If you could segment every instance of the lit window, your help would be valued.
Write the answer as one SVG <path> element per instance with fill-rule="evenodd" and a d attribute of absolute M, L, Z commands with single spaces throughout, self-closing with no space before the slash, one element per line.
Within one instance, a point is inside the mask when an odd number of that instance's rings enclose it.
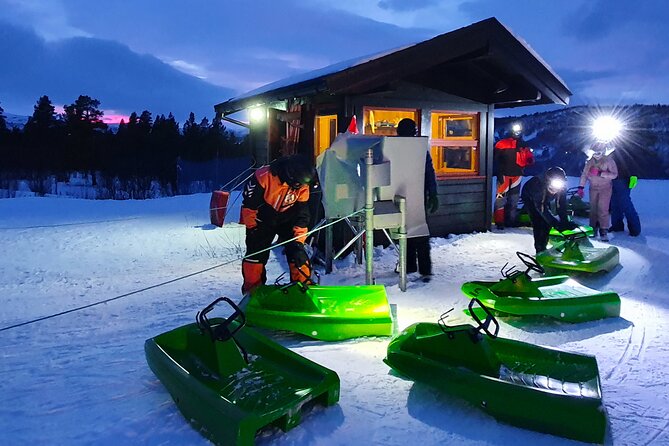
<path fill-rule="evenodd" d="M 479 175 L 479 115 L 453 112 L 432 112 L 431 117 L 431 124 L 430 147 L 436 173 L 444 175 Z"/>
<path fill-rule="evenodd" d="M 415 109 L 402 109 L 380 108 L 373 108 L 365 107 L 363 113 L 364 129 L 362 133 L 385 136 L 396 136 L 396 128 L 399 121 L 405 118 L 411 118 L 416 124 L 418 129 L 420 129 L 419 112 Z"/>

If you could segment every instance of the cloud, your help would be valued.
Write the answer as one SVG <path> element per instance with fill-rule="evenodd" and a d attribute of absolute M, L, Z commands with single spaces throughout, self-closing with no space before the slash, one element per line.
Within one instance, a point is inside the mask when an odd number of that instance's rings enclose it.
<path fill-rule="evenodd" d="M 247 86 L 265 83 L 355 57 L 423 40 L 433 36 L 435 32 L 422 28 L 407 29 L 363 16 L 349 10 L 330 7 L 331 1 L 317 0 L 306 2 L 295 0 L 276 1 L 272 0 L 228 0 L 221 2 L 195 0 L 186 4 L 179 0 L 148 0 L 134 3 L 131 10 L 122 2 L 110 2 L 105 5 L 105 14 L 99 14 L 99 6 L 88 0 L 71 0 L 65 3 L 71 26 L 83 29 L 99 38 L 122 42 L 136 52 L 152 54 L 164 61 L 182 60 L 205 69 L 201 74 L 211 83 L 228 86 L 240 93 L 247 91 Z"/>
<path fill-rule="evenodd" d="M 585 3 L 581 9 L 573 11 L 563 19 L 564 28 L 569 36 L 585 41 L 600 40 L 610 37 L 614 37 L 618 34 L 628 35 L 630 31 L 639 32 L 643 34 L 659 31 L 662 35 L 667 36 L 667 21 L 669 21 L 669 4 L 664 0 L 644 0 L 632 4 L 627 0 L 597 0 Z"/>
<path fill-rule="evenodd" d="M 439 0 L 378 0 L 378 6 L 383 9 L 401 12 L 409 11 L 413 11 L 430 7 L 435 6 L 439 4 Z"/>
<path fill-rule="evenodd" d="M 91 35 L 83 30 L 70 25 L 64 6 L 60 0 L 50 0 L 46 2 L 39 0 L 0 0 L 0 20 L 16 25 L 22 25 L 29 24 L 36 33 L 45 39 L 50 40 L 55 40 L 63 38 L 80 37 L 90 37 Z"/>
<path fill-rule="evenodd" d="M 140 55 L 133 52 L 125 45 L 104 40 L 80 37 L 47 42 L 31 31 L 0 22 L 0 52 L 3 56 L 3 68 L 0 72 L 0 99 L 7 111 L 19 114 L 31 114 L 33 106 L 41 95 L 48 95 L 55 105 L 71 104 L 81 93 L 100 100 L 102 109 L 112 109 L 119 114 L 126 114 L 148 110 L 155 114 L 172 112 L 182 122 L 192 110 L 199 116 L 213 116 L 213 105 L 234 95 L 231 90 L 209 84 L 179 71 L 150 55 Z"/>

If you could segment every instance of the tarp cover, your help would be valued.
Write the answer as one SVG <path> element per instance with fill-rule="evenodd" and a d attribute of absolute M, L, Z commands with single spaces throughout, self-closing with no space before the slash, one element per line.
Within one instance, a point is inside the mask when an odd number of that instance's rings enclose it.
<path fill-rule="evenodd" d="M 317 169 L 323 192 L 323 202 L 326 218 L 341 218 L 364 208 L 365 200 L 364 184 L 365 157 L 369 147 L 373 148 L 374 164 L 390 163 L 390 185 L 375 187 L 374 200 L 392 200 L 396 194 L 406 198 L 407 211 L 406 220 L 408 237 L 430 235 L 425 219 L 424 198 L 424 180 L 426 157 L 428 146 L 427 137 L 385 137 L 353 134 L 339 134 L 332 145 L 317 158 Z"/>

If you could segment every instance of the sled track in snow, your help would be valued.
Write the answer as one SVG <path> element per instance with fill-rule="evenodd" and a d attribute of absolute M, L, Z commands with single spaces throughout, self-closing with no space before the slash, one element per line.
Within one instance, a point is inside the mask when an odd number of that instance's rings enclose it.
<path fill-rule="evenodd" d="M 609 371 L 605 377 L 606 380 L 615 380 L 616 383 L 623 383 L 626 379 L 629 367 L 623 367 L 632 360 L 638 360 L 642 357 L 646 347 L 646 331 L 645 327 L 637 327 L 636 325 L 632 325 L 625 349 L 613 368 Z"/>

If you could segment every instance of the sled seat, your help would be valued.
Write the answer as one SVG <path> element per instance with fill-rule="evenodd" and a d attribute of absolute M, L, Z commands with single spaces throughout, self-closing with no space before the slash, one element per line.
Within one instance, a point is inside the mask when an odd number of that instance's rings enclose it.
<path fill-rule="evenodd" d="M 246 326 L 235 334 L 235 339 L 215 342 L 194 323 L 168 332 L 146 341 L 145 350 L 149 366 L 167 389 L 185 418 L 206 436 L 217 444 L 252 446 L 259 431 L 274 426 L 286 431 L 300 423 L 303 406 L 317 404 L 330 406 L 339 400 L 339 379 L 335 372 L 319 365 L 277 344 Z M 218 319 L 212 319 L 212 324 L 218 323 Z"/>

